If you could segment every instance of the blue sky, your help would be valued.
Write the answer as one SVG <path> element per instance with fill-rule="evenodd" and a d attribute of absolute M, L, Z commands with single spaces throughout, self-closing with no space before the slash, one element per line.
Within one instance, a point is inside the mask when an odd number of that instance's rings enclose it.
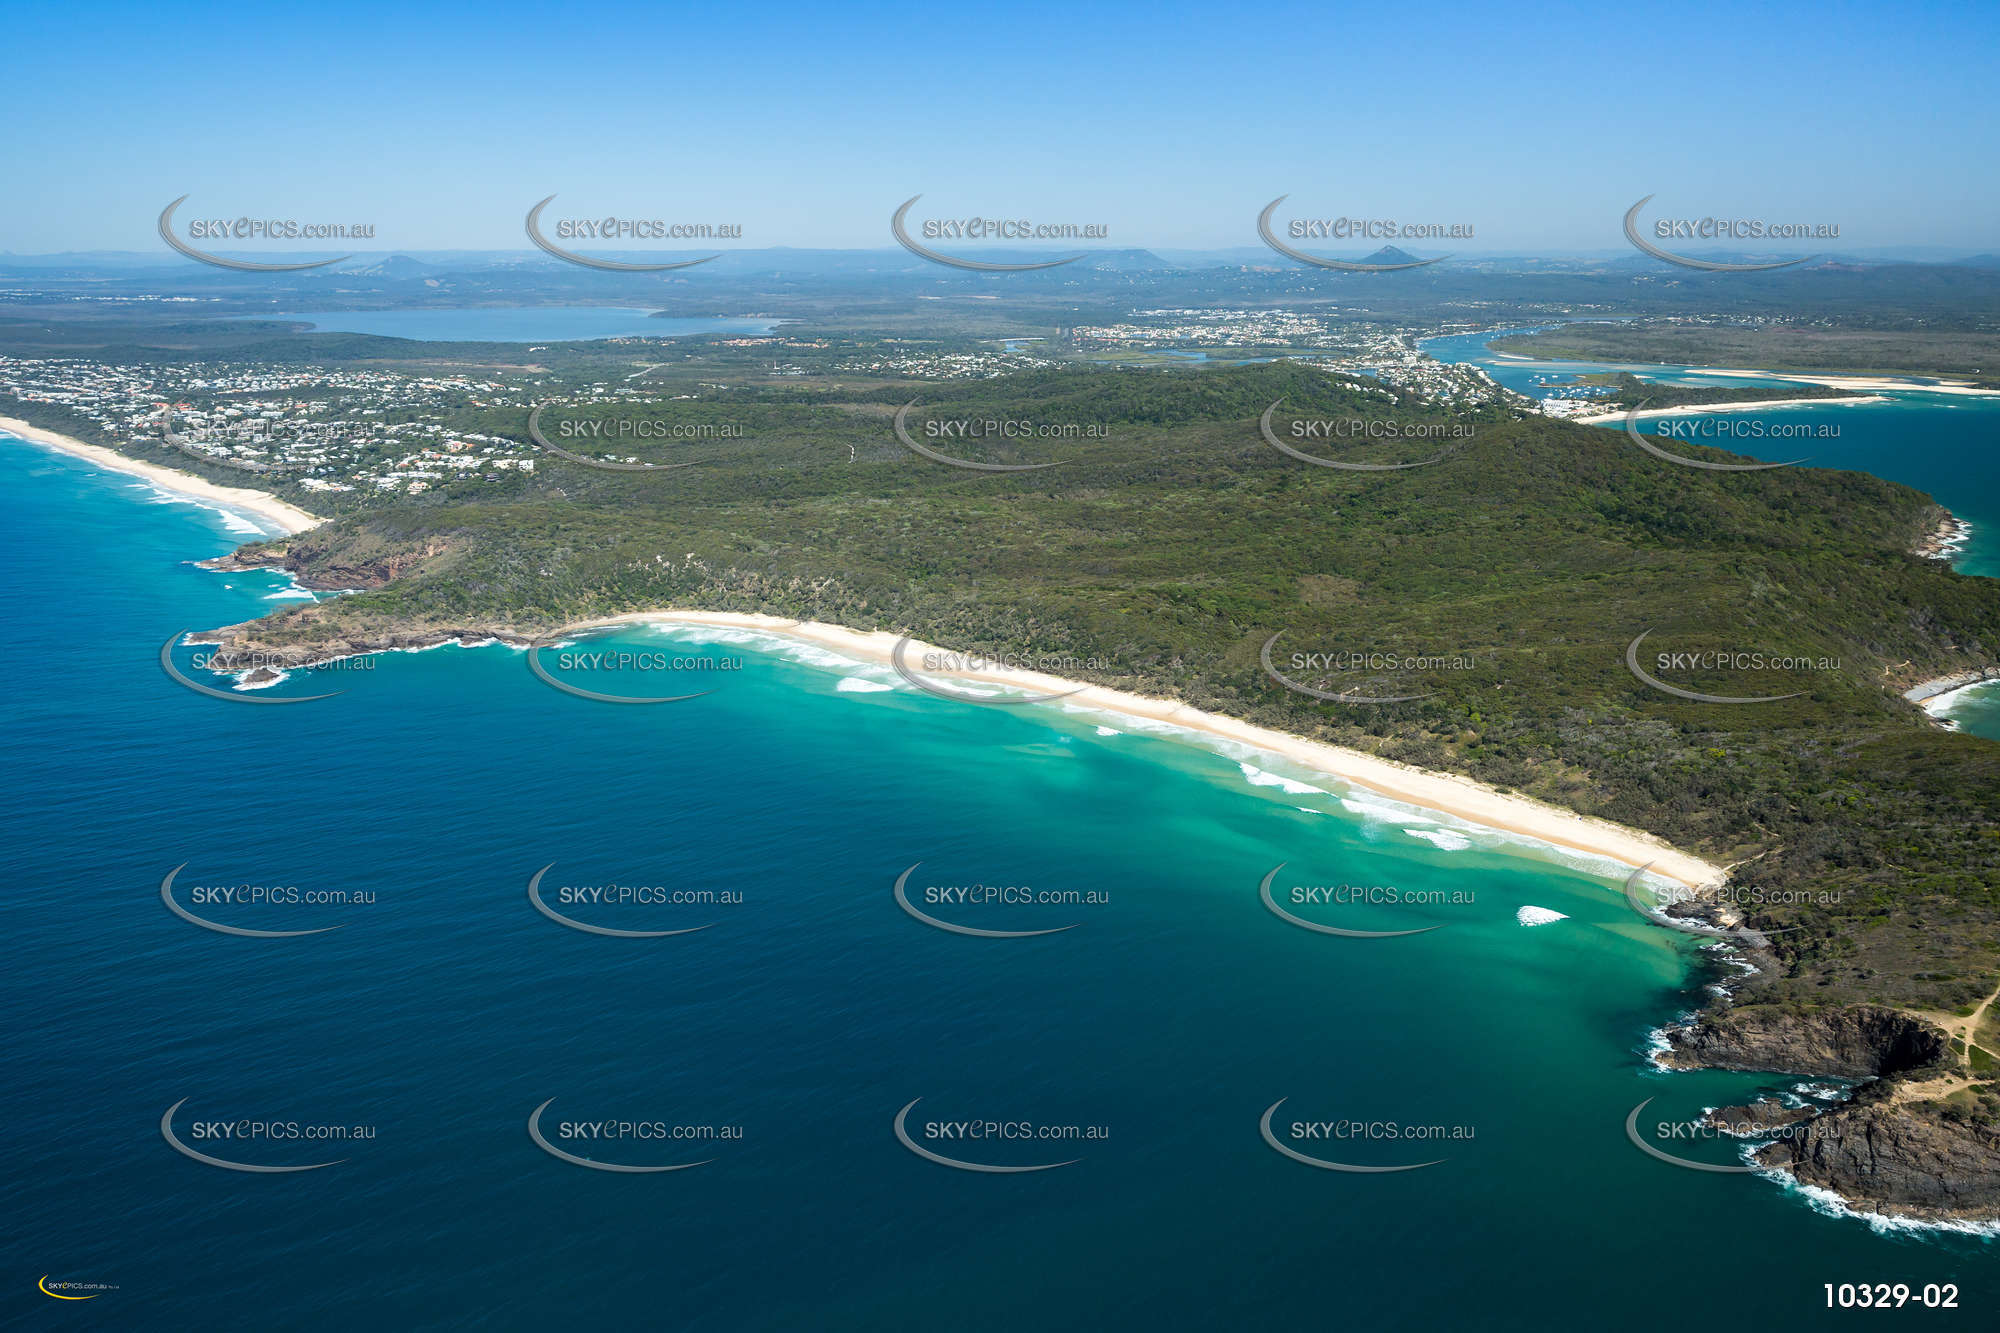
<path fill-rule="evenodd" d="M 152 222 L 169 199 L 191 193 L 184 214 L 374 223 L 377 249 L 520 248 L 526 207 L 559 192 L 557 213 L 742 223 L 745 245 L 884 246 L 892 208 L 922 191 L 919 216 L 981 215 L 1106 225 L 1110 243 L 1172 248 L 1254 245 L 1256 211 L 1286 193 L 1301 217 L 1352 215 L 1474 225 L 1478 241 L 1457 251 L 1617 249 L 1622 210 L 1649 192 L 1664 216 L 1736 215 L 1840 224 L 1844 244 L 2000 250 L 1999 4 L 1364 5 L 943 5 L 515 4 L 475 6 L 56 5 L 11 9 L 5 21 L 9 99 L 0 145 L 0 250 L 159 249 Z"/>

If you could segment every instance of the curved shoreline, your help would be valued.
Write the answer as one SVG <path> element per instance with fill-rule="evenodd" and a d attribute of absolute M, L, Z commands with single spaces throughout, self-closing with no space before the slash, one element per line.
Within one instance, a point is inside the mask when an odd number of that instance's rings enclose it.
<path fill-rule="evenodd" d="M 318 525 L 325 520 L 261 490 L 218 485 L 200 476 L 129 457 L 107 447 L 89 444 L 15 418 L 0 416 L 0 432 L 146 481 L 160 488 L 249 514 L 278 526 L 283 535 L 293 535 Z"/>
<path fill-rule="evenodd" d="M 1005 686 L 1063 696 L 1062 704 L 1168 726 L 1260 750 L 1316 773 L 1399 802 L 1572 851 L 1601 856 L 1632 868 L 1651 866 L 1650 872 L 1697 890 L 1719 885 L 1727 876 L 1726 868 L 1672 846 L 1655 835 L 1489 786 L 1468 777 L 1421 768 L 1202 710 L 1178 699 L 1153 697 L 1028 670 L 925 669 L 927 673 L 969 683 Z M 738 629 L 802 641 L 875 665 L 893 667 L 892 654 L 902 637 L 886 631 L 861 631 L 821 622 L 802 622 L 769 615 L 668 608 L 578 622 L 565 630 L 656 624 Z M 967 655 L 911 638 L 908 652 L 963 660 Z"/>

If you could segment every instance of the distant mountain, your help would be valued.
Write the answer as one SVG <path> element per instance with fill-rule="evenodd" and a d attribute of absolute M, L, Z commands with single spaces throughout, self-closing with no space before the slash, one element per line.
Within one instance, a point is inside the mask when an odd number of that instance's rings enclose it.
<path fill-rule="evenodd" d="M 401 254 L 394 254 L 382 259 L 351 267 L 341 267 L 340 276 L 349 277 L 361 276 L 402 279 L 432 275 L 439 271 L 436 267 Z"/>
<path fill-rule="evenodd" d="M 1082 265 L 1098 271 L 1149 271 L 1173 269 L 1182 266 L 1170 263 L 1150 251 L 1143 249 L 1124 249 L 1106 252 L 1087 252 L 1086 257 L 1078 262 Z"/>
<path fill-rule="evenodd" d="M 1393 246 L 1385 246 L 1359 262 L 1370 264 L 1405 264 L 1422 262 L 1418 257 Z"/>

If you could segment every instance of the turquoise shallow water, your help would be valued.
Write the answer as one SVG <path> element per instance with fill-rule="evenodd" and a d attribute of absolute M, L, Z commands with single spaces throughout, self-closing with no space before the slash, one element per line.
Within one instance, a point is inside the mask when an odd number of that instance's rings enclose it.
<path fill-rule="evenodd" d="M 944 702 L 837 658 L 629 629 L 610 646 L 687 661 L 735 655 L 740 670 L 563 676 L 617 692 L 713 684 L 703 699 L 648 708 L 591 703 L 541 685 L 513 650 L 445 648 L 290 678 L 275 693 L 346 692 L 299 706 L 251 707 L 182 690 L 155 662 L 170 633 L 268 611 L 283 582 L 192 567 L 242 539 L 241 524 L 11 440 L 0 445 L 11 508 L 6 796 L 12 928 L 0 940 L 0 1019 L 12 1034 L 0 1110 L 14 1137 L 0 1192 L 12 1229 L 6 1316 L 48 1318 L 36 1277 L 116 1284 L 88 1308 L 93 1323 L 130 1328 L 573 1327 L 1210 1329 L 1220 1327 L 1790 1328 L 1824 1321 L 1822 1282 L 1957 1282 L 1974 1311 L 2000 1296 L 2000 1247 L 1972 1237 L 1890 1234 L 1823 1213 L 1770 1180 L 1682 1171 L 1640 1155 L 1622 1133 L 1634 1105 L 1667 1120 L 1794 1080 L 1650 1073 L 1642 1054 L 1651 1028 L 1694 1003 L 1717 967 L 1697 946 L 1632 914 L 1606 872 L 1348 795 L 1254 755 L 1222 755 L 1087 715 Z M 895 877 L 919 860 L 910 888 L 980 884 L 1097 892 L 1105 902 L 925 908 L 979 929 L 1076 928 L 1029 939 L 969 938 L 922 926 L 895 905 Z M 1458 1129 L 1448 1140 L 1289 1140 L 1354 1165 L 1444 1161 L 1416 1172 L 1356 1176 L 1299 1165 L 1263 1142 L 1258 1117 L 1282 1097 L 1277 1123 L 1349 1119 Z M 1333 938 L 1285 924 L 1258 902 L 1258 880 L 1281 860 L 1289 883 L 1382 886 L 1443 901 L 1294 909 L 1345 928 L 1434 932 L 1382 941 Z M 704 1127 L 741 1136 L 558 1143 L 604 1162 L 709 1165 L 651 1176 L 593 1171 L 552 1158 L 527 1137 L 528 1114 L 552 1098 L 548 1119 Z M 993 1165 L 1078 1162 L 1036 1174 L 962 1173 L 907 1152 L 891 1124 L 913 1098 L 912 1126 L 980 1119 L 1103 1129 L 1089 1141 L 921 1138 L 932 1149 Z M 160 879 L 183 862 L 175 897 L 245 884 L 374 895 L 346 906 L 199 904 L 210 920 L 252 929 L 343 929 L 273 941 L 203 931 L 161 905 Z M 241 1120 L 369 1127 L 373 1137 L 337 1142 L 196 1140 L 197 1126 Z M 616 885 L 742 895 L 700 904 L 560 905 L 559 888 Z M 247 1176 L 180 1157 L 161 1138 L 161 1114 L 186 1098 L 172 1125 L 190 1147 L 262 1165 L 346 1159 L 305 1174 Z M 547 863 L 546 902 L 590 924 L 699 933 L 627 940 L 565 929 L 529 906 L 527 879 Z M 1691 1144 L 1684 1155 L 1729 1162 L 1726 1145 Z M 1687 1271 L 1727 1263 L 1723 1291 Z M 1528 928 L 1521 907 L 1563 914 Z"/>

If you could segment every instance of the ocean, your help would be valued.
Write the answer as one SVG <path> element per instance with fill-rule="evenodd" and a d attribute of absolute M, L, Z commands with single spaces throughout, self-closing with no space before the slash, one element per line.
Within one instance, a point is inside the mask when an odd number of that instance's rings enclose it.
<path fill-rule="evenodd" d="M 604 691 L 708 694 L 656 707 L 599 703 L 548 687 L 509 647 L 444 647 L 302 672 L 251 698 L 338 694 L 289 706 L 248 706 L 183 689 L 157 663 L 170 635 L 258 616 L 300 594 L 282 576 L 201 571 L 254 526 L 40 447 L 0 439 L 11 514 L 4 599 L 17 641 L 4 749 L 13 928 L 0 941 L 0 1018 L 13 1036 L 0 1110 L 15 1139 L 0 1193 L 11 1226 L 5 1316 L 38 1328 L 57 1314 L 36 1281 L 104 1284 L 82 1318 L 113 1329 L 652 1327 L 704 1330 L 1383 1328 L 1791 1328 L 1826 1319 L 1823 1283 L 1957 1284 L 1961 1309 L 1989 1310 L 2000 1293 L 2000 1247 L 1983 1237 L 1870 1226 L 1763 1177 L 1677 1170 L 1627 1142 L 1627 1114 L 1674 1123 L 1800 1079 L 1651 1070 L 1650 1035 L 1731 972 L 1721 954 L 1632 912 L 1615 867 L 1394 805 L 1262 756 L 1052 704 L 1005 708 L 942 700 L 820 649 L 737 633 L 632 627 L 582 645 L 685 668 L 589 676 Z M 1277 888 L 1338 889 L 1342 902 L 1283 900 L 1295 917 L 1396 938 L 1338 938 L 1279 919 L 1258 886 L 1282 862 Z M 175 1151 L 161 1130 L 191 1151 L 251 1166 L 335 1164 L 286 1174 L 227 1171 Z M 1259 1124 L 1291 1149 L 1379 1173 L 1320 1170 L 1273 1150 Z M 689 1166 L 651 1174 L 588 1169 L 537 1145 L 528 1122 L 553 1149 L 603 1165 Z M 204 930 L 161 901 L 179 909 L 236 930 L 324 932 L 269 939 Z M 1693 1141 L 1674 1152 L 1727 1164 L 1733 1145 Z M 982 1166 L 1050 1166 L 1012 1173 L 952 1169 L 914 1149 Z"/>

